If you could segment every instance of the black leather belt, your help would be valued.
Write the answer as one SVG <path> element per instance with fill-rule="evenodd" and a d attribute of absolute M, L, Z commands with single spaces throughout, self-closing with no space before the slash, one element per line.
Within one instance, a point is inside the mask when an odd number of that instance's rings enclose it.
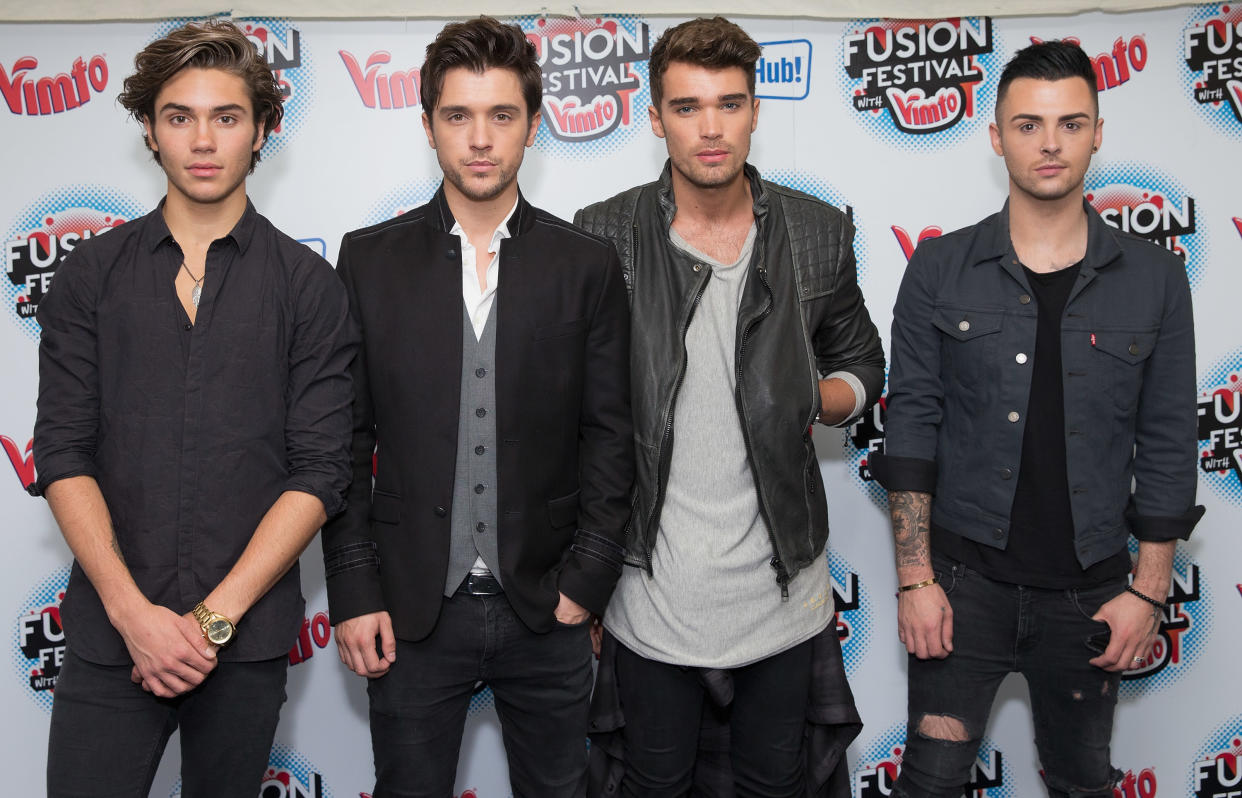
<path fill-rule="evenodd" d="M 491 573 L 481 574 L 469 573 L 458 588 L 457 593 L 463 593 L 476 596 L 497 595 L 504 592 L 499 581 Z"/>

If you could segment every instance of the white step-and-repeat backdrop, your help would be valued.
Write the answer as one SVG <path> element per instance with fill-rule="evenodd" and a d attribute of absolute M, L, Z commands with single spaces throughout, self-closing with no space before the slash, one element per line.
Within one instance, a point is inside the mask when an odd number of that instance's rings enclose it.
<path fill-rule="evenodd" d="M 1127 774 L 1115 795 L 1125 798 L 1242 796 L 1242 702 L 1238 697 L 1242 563 L 1238 520 L 1242 498 L 1242 340 L 1236 324 L 1242 287 L 1242 6 L 1211 4 L 1137 13 L 1051 17 L 820 21 L 748 18 L 741 23 L 765 48 L 756 79 L 762 105 L 751 159 L 765 175 L 845 208 L 858 226 L 859 277 L 873 316 L 886 337 L 895 293 L 908 256 L 919 241 L 974 222 L 997 209 L 1005 197 L 1007 176 L 987 143 L 997 78 L 1010 53 L 1036 39 L 1074 38 L 1095 60 L 1105 140 L 1086 181 L 1088 197 L 1111 224 L 1169 247 L 1184 258 L 1196 301 L 1199 382 L 1200 498 L 1209 511 L 1189 543 L 1180 544 L 1156 663 L 1125 678 L 1114 740 L 1114 763 Z M 33 316 L 62 258 L 80 241 L 146 212 L 164 193 L 163 175 L 143 148 L 138 127 L 114 101 L 138 49 L 180 23 L 0 24 L 0 262 L 0 444 L 0 526 L 6 533 L 0 568 L 0 622 L 8 626 L 9 664 L 1 673 L 0 770 L 6 795 L 42 795 L 48 716 L 64 644 L 57 614 L 71 559 L 45 504 L 22 491 L 33 478 L 31 453 L 39 328 Z M 424 48 L 444 21 L 306 21 L 266 18 L 238 20 L 277 70 L 286 94 L 286 116 L 248 187 L 256 204 L 277 226 L 332 260 L 343 232 L 388 218 L 427 200 L 440 175 L 420 125 L 417 87 Z M 620 15 L 583 18 L 519 18 L 542 54 L 546 89 L 541 130 L 521 172 L 521 185 L 531 201 L 568 219 L 578 207 L 657 176 L 665 155 L 647 122 L 649 51 L 658 33 L 681 19 Z M 895 636 L 892 548 L 883 495 L 867 471 L 868 452 L 883 443 L 883 409 L 847 431 L 817 429 L 815 437 L 828 488 L 832 530 L 829 558 L 847 667 L 866 727 L 849 753 L 855 797 L 886 796 L 905 749 L 905 655 Z M 355 798 L 373 786 L 364 683 L 340 666 L 331 637 L 318 542 L 303 557 L 307 618 L 292 651 L 288 697 L 261 798 Z M 967 794 L 979 798 L 1017 798 L 1042 794 L 1024 686 L 1013 678 L 1002 689 Z M 510 795 L 491 695 L 483 688 L 472 703 L 455 798 L 503 798 Z M 176 795 L 178 758 L 175 737 L 152 795 Z"/>

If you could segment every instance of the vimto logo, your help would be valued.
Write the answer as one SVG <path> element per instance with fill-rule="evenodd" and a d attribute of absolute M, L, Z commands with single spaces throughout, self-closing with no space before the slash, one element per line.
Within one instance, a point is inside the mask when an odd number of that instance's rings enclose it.
<path fill-rule="evenodd" d="M 288 654 L 290 665 L 298 665 L 313 656 L 316 650 L 325 648 L 331 640 L 332 629 L 327 612 L 317 612 L 312 618 L 305 618 L 299 632 L 298 638 Z"/>
<path fill-rule="evenodd" d="M 92 89 L 97 95 L 106 89 L 109 76 L 107 61 L 103 55 L 76 58 L 68 71 L 49 77 L 33 77 L 27 74 L 40 66 L 36 57 L 27 55 L 16 59 L 8 72 L 0 63 L 0 90 L 11 113 L 38 116 L 60 113 L 77 108 L 90 101 Z"/>
<path fill-rule="evenodd" d="M 417 108 L 420 104 L 420 71 L 416 66 L 405 70 L 397 69 L 382 73 L 381 68 L 388 65 L 392 57 L 388 51 L 376 51 L 366 58 L 364 65 L 360 65 L 358 60 L 352 53 L 340 49 L 339 54 L 364 105 L 369 108 L 392 109 Z"/>
<path fill-rule="evenodd" d="M 1208 248 L 1206 230 L 1197 218 L 1195 200 L 1173 179 L 1141 164 L 1124 162 L 1091 169 L 1085 180 L 1086 199 L 1110 226 L 1152 241 L 1170 250 L 1185 261 L 1191 288 L 1196 287 L 1202 275 Z"/>
<path fill-rule="evenodd" d="M 843 84 L 852 107 L 876 135 L 892 143 L 919 149 L 961 141 L 982 118 L 976 108 L 990 105 L 984 95 L 994 84 L 993 73 L 998 71 L 996 46 L 990 17 L 931 20 L 858 20 L 848 23 L 843 41 L 842 63 L 848 78 Z"/>
<path fill-rule="evenodd" d="M 1242 4 L 1211 4 L 1194 9 L 1183 31 L 1183 87 L 1201 113 L 1220 130 L 1242 138 Z"/>
<path fill-rule="evenodd" d="M 52 572 L 30 590 L 17 616 L 14 644 L 14 661 L 19 678 L 26 684 L 36 702 L 46 710 L 51 711 L 52 696 L 63 661 L 65 649 L 64 635 L 60 619 L 60 605 L 67 587 L 70 568 L 65 566 Z"/>
<path fill-rule="evenodd" d="M 1119 783 L 1113 789 L 1113 798 L 1156 798 L 1158 785 L 1156 776 L 1153 768 L 1149 767 L 1141 770 L 1137 775 L 1131 770 L 1126 772 Z"/>
<path fill-rule="evenodd" d="M 1235 798 L 1242 795 L 1242 716 L 1238 716 L 1219 727 L 1204 743 L 1196 760 L 1190 768 L 1189 793 L 1194 798 Z"/>
<path fill-rule="evenodd" d="M 544 79 L 543 122 L 535 142 L 559 154 L 574 153 L 584 157 L 595 157 L 610 151 L 629 137 L 636 128 L 633 109 L 642 107 L 647 95 L 646 64 L 650 54 L 649 25 L 632 17 L 557 19 L 540 17 L 518 20 L 530 41 L 535 45 Z M 610 148 L 565 146 L 604 141 L 610 142 Z"/>
<path fill-rule="evenodd" d="M 26 488 L 36 481 L 36 476 L 33 458 L 33 438 L 29 439 L 24 448 L 19 445 L 14 439 L 0 435 L 0 444 L 3 448 L 13 468 L 22 487 Z"/>
<path fill-rule="evenodd" d="M 904 755 L 906 739 L 906 724 L 902 723 L 891 728 L 868 747 L 853 772 L 853 795 L 857 798 L 887 798 L 892 795 L 892 788 L 899 775 Z M 967 783 L 963 785 L 961 794 L 975 798 L 1012 798 L 1012 790 L 1006 784 L 1003 753 L 985 737 L 981 743 Z"/>
<path fill-rule="evenodd" d="M 20 214 L 5 237 L 3 252 L 8 281 L 4 288 L 6 299 L 11 302 L 14 314 L 33 339 L 38 340 L 39 330 L 35 317 L 39 303 L 50 287 L 56 269 L 67 254 L 81 241 L 105 232 L 144 212 L 142 206 L 120 191 L 100 186 L 75 186 L 50 193 L 30 205 Z"/>

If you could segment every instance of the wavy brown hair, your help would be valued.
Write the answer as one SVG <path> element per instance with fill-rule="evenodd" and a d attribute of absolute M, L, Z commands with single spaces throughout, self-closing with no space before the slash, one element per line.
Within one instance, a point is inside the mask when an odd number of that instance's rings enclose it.
<path fill-rule="evenodd" d="M 714 70 L 739 66 L 746 74 L 749 95 L 754 96 L 756 79 L 755 66 L 761 54 L 761 48 L 741 27 L 721 16 L 710 18 L 699 18 L 682 23 L 665 31 L 652 48 L 649 61 L 649 82 L 653 106 L 659 111 L 663 96 L 662 79 L 670 63 L 679 62 Z"/>
<path fill-rule="evenodd" d="M 439 99 L 446 73 L 453 68 L 465 68 L 477 74 L 489 69 L 509 69 L 517 74 L 527 109 L 527 119 L 541 108 L 543 77 L 535 47 L 518 26 L 502 23 L 490 16 L 481 16 L 467 21 L 447 24 L 426 49 L 426 59 L 420 71 L 420 97 L 424 112 L 431 118 Z"/>
<path fill-rule="evenodd" d="M 202 22 L 190 23 L 149 44 L 135 56 L 135 73 L 125 79 L 118 101 L 139 122 L 149 121 L 154 126 L 155 100 L 166 83 L 186 68 L 219 69 L 241 78 L 249 91 L 257 131 L 261 123 L 265 136 L 278 127 L 283 117 L 283 94 L 267 61 L 239 28 L 228 20 L 215 19 Z M 250 167 L 252 173 L 260 158 L 260 152 L 253 152 Z M 158 151 L 152 150 L 156 162 L 161 161 Z M 150 150 L 151 144 L 144 132 L 144 142 Z"/>

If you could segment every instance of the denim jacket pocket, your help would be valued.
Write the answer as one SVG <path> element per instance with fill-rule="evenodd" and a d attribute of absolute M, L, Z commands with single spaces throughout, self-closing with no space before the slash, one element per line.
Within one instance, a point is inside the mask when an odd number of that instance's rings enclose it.
<path fill-rule="evenodd" d="M 942 333 L 941 346 L 943 373 L 950 376 L 952 380 L 972 392 L 982 385 L 994 382 L 997 376 L 998 364 L 995 356 L 1003 325 L 1004 315 L 1002 311 L 977 310 L 963 307 L 942 306 L 934 309 L 931 323 Z"/>
<path fill-rule="evenodd" d="M 1142 387 L 1143 369 L 1155 346 L 1157 331 L 1149 329 L 1129 330 L 1106 330 L 1090 333 L 1089 340 L 1093 349 L 1099 354 L 1095 361 L 1101 375 L 1100 386 L 1104 394 L 1111 396 L 1118 409 L 1130 412 L 1137 407 L 1138 397 Z"/>

